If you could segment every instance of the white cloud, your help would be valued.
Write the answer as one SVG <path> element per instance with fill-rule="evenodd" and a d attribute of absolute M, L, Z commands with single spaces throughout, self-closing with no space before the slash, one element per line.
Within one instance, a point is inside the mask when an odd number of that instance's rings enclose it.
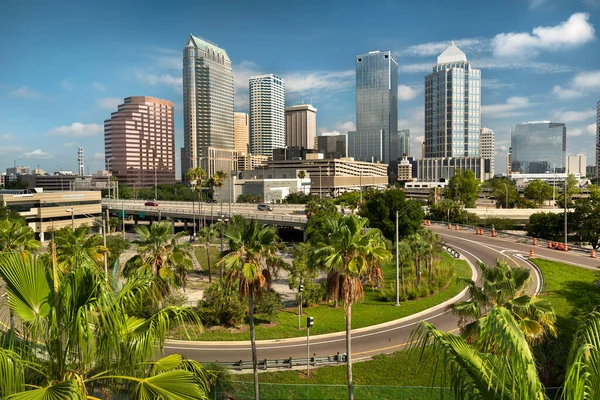
<path fill-rule="evenodd" d="M 533 28 L 532 33 L 520 32 L 502 33 L 498 34 L 493 38 L 492 43 L 494 54 L 501 57 L 512 57 L 516 56 L 520 57 L 533 56 L 544 50 L 551 51 L 561 50 L 578 47 L 595 39 L 595 31 L 592 25 L 588 21 L 590 15 L 587 13 L 576 13 L 571 15 L 567 21 L 564 21 L 555 26 L 541 26 Z"/>
<path fill-rule="evenodd" d="M 525 113 L 526 109 L 532 106 L 527 97 L 520 97 L 514 96 L 507 99 L 505 103 L 498 104 L 494 104 L 486 105 L 482 106 L 482 116 L 485 118 L 490 118 L 490 119 L 516 116 Z"/>
<path fill-rule="evenodd" d="M 547 0 L 529 0 L 529 8 L 532 9 L 536 9 L 547 3 Z"/>
<path fill-rule="evenodd" d="M 106 98 L 102 98 L 97 101 L 98 108 L 102 110 L 117 111 L 118 105 L 120 105 L 123 101 L 123 99 L 117 98 L 110 97 Z"/>
<path fill-rule="evenodd" d="M 587 109 L 583 111 L 556 110 L 552 112 L 553 119 L 557 122 L 561 122 L 565 123 L 572 122 L 580 122 L 588 120 L 595 117 L 597 111 L 594 109 Z"/>
<path fill-rule="evenodd" d="M 161 48 L 152 48 L 148 57 L 153 60 L 153 64 L 158 67 L 163 68 L 175 70 L 182 70 L 182 55 L 180 51 L 171 49 Z"/>
<path fill-rule="evenodd" d="M 430 63 L 423 63 L 407 64 L 403 64 L 399 65 L 399 72 L 406 73 L 406 74 L 421 73 L 431 73 L 434 62 L 433 61 Z"/>
<path fill-rule="evenodd" d="M 354 83 L 355 73 L 354 69 L 336 72 L 316 72 L 284 74 L 283 77 L 285 81 L 286 89 L 286 93 L 305 94 L 314 93 L 320 91 L 338 91 L 350 89 Z"/>
<path fill-rule="evenodd" d="M 0 146 L 0 155 L 5 156 L 11 156 L 20 155 L 24 150 L 22 147 L 18 146 L 7 146 L 4 145 Z"/>
<path fill-rule="evenodd" d="M 61 126 L 54 128 L 50 130 L 46 133 L 47 136 L 60 137 L 89 137 L 97 135 L 103 133 L 103 126 L 96 124 L 83 124 L 79 122 L 75 122 L 69 126 Z"/>
<path fill-rule="evenodd" d="M 573 80 L 573 85 L 574 87 L 586 90 L 593 89 L 600 89 L 600 70 L 596 70 L 594 71 L 588 71 L 577 74 Z"/>
<path fill-rule="evenodd" d="M 410 152 L 409 156 L 417 157 L 421 158 L 421 146 L 424 139 L 424 106 L 420 106 L 409 110 L 401 110 L 405 118 L 398 119 L 398 129 L 410 129 Z"/>
<path fill-rule="evenodd" d="M 76 142 L 67 142 L 62 145 L 65 147 L 74 147 L 78 145 L 78 143 Z"/>
<path fill-rule="evenodd" d="M 42 95 L 38 92 L 25 86 L 23 86 L 9 93 L 9 96 L 18 98 L 35 99 L 41 99 Z"/>
<path fill-rule="evenodd" d="M 52 155 L 39 149 L 36 149 L 30 152 L 25 152 L 22 157 L 24 158 L 39 159 L 47 159 L 52 158 Z"/>
<path fill-rule="evenodd" d="M 93 159 L 98 160 L 104 160 L 105 158 L 105 153 L 101 152 L 95 152 L 93 155 Z"/>
<path fill-rule="evenodd" d="M 91 87 L 94 91 L 101 92 L 105 92 L 106 90 L 106 86 L 101 83 L 97 82 L 93 82 L 91 85 Z"/>
<path fill-rule="evenodd" d="M 143 83 L 151 86 L 162 85 L 167 86 L 171 88 L 178 93 L 182 93 L 182 80 L 181 76 L 174 76 L 170 74 L 156 74 L 139 71 L 135 73 L 136 79 Z"/>
<path fill-rule="evenodd" d="M 585 131 L 586 129 L 586 134 L 594 135 L 596 134 L 596 130 L 597 128 L 595 123 L 594 123 L 586 126 Z"/>
<path fill-rule="evenodd" d="M 493 78 L 489 79 L 482 79 L 482 87 L 488 89 L 497 89 L 504 88 L 513 87 L 516 85 L 513 83 L 505 83 L 501 82 L 496 78 Z"/>
<path fill-rule="evenodd" d="M 553 89 L 552 93 L 558 97 L 560 99 L 572 99 L 581 97 L 585 94 L 582 91 L 565 87 L 559 86 L 561 85 L 556 85 Z"/>
<path fill-rule="evenodd" d="M 448 41 L 443 41 L 441 42 L 432 42 L 410 46 L 407 48 L 399 52 L 402 56 L 408 56 L 425 57 L 438 56 L 452 43 Z M 481 51 L 485 51 L 489 44 L 489 40 L 480 38 L 468 38 L 466 39 L 454 40 L 455 45 L 465 52 L 474 53 Z"/>
<path fill-rule="evenodd" d="M 416 97 L 418 90 L 416 90 L 409 86 L 405 85 L 399 85 L 398 88 L 398 100 L 403 101 L 407 101 L 412 99 Z"/>
<path fill-rule="evenodd" d="M 67 91 L 71 91 L 73 90 L 75 86 L 71 81 L 67 79 L 63 79 L 60 84 L 63 90 Z"/>
<path fill-rule="evenodd" d="M 341 133 L 346 133 L 349 131 L 354 131 L 356 130 L 356 126 L 354 121 L 348 121 L 344 122 L 339 122 L 335 124 L 334 129 L 335 130 Z"/>
<path fill-rule="evenodd" d="M 583 132 L 582 130 L 577 128 L 578 129 L 567 129 L 568 136 L 580 136 Z"/>
<path fill-rule="evenodd" d="M 9 134 L 0 134 L 0 141 L 5 142 L 3 141 L 7 141 L 11 139 L 11 135 Z"/>
<path fill-rule="evenodd" d="M 322 133 L 329 132 L 328 128 L 324 127 L 319 127 L 318 129 L 318 133 Z"/>

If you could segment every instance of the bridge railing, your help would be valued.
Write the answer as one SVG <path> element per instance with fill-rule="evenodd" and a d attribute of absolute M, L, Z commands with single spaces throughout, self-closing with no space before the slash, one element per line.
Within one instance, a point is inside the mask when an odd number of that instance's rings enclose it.
<path fill-rule="evenodd" d="M 346 362 L 347 358 L 346 354 L 337 353 L 336 355 L 318 357 L 314 356 L 309 358 L 291 358 L 271 360 L 264 359 L 262 360 L 257 360 L 257 368 L 264 370 L 272 369 L 289 368 L 307 366 L 307 362 L 311 366 L 328 365 L 337 364 Z M 240 361 L 228 362 L 219 362 L 217 363 L 229 369 L 244 371 L 243 370 L 253 369 L 252 361 L 238 360 Z M 203 364 L 211 363 L 208 361 L 204 361 Z"/>
<path fill-rule="evenodd" d="M 142 204 L 149 200 L 135 199 L 117 199 L 119 200 L 111 199 L 102 199 L 102 204 L 113 204 L 117 205 L 128 204 Z M 289 203 L 273 204 L 269 203 L 270 206 L 278 208 L 295 209 L 303 208 L 306 206 L 302 204 L 287 204 Z M 161 201 L 156 201 L 161 205 L 180 205 L 192 207 L 192 201 Z M 263 204 L 261 203 L 241 203 L 233 202 L 231 206 L 239 207 L 256 208 L 258 204 Z M 221 206 L 221 202 L 201 202 L 202 207 L 208 207 L 217 205 Z M 228 206 L 230 202 L 223 202 L 223 207 Z M 198 207 L 198 202 L 194 200 L 195 207 Z"/>

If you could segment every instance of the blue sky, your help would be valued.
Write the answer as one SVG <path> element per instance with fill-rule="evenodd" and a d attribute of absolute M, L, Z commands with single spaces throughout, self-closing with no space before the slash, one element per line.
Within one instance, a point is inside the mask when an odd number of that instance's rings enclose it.
<path fill-rule="evenodd" d="M 227 50 L 234 66 L 237 111 L 247 111 L 247 79 L 255 73 L 275 73 L 286 79 L 286 104 L 311 101 L 318 108 L 317 124 L 320 131 L 353 129 L 355 121 L 354 55 L 374 50 L 392 50 L 399 60 L 399 128 L 411 128 L 413 156 L 419 156 L 423 130 L 423 80 L 441 52 L 453 39 L 475 68 L 483 70 L 482 123 L 496 132 L 496 171 L 504 172 L 511 124 L 534 120 L 550 120 L 568 124 L 568 153 L 585 152 L 591 165 L 594 161 L 596 101 L 600 99 L 600 55 L 597 29 L 600 19 L 600 0 L 410 1 L 341 1 L 263 2 L 121 1 L 84 2 L 4 0 L 0 12 L 0 170 L 16 163 L 52 170 L 76 170 L 77 146 L 84 146 L 90 173 L 103 168 L 103 122 L 125 96 L 150 95 L 174 101 L 176 109 L 176 148 L 182 145 L 181 53 L 189 33 L 209 39 Z"/>

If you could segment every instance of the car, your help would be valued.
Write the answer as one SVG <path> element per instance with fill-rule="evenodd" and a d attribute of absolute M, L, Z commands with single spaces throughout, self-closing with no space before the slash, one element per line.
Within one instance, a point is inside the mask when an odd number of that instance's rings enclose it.
<path fill-rule="evenodd" d="M 146 206 L 158 206 L 158 203 L 154 201 L 148 201 L 143 204 Z"/>
<path fill-rule="evenodd" d="M 272 211 L 272 207 L 266 204 L 259 204 L 257 208 L 260 211 Z"/>

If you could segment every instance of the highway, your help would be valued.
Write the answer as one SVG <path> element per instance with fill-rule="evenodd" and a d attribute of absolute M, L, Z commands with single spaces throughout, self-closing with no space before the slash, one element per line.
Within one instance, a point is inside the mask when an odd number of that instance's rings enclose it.
<path fill-rule="evenodd" d="M 496 259 L 508 260 L 511 264 L 527 268 L 532 268 L 530 263 L 526 261 L 530 249 L 534 249 L 536 255 L 549 259 L 569 263 L 581 267 L 595 269 L 600 265 L 600 261 L 572 252 L 563 252 L 525 244 L 520 244 L 500 238 L 476 235 L 474 231 L 448 230 L 446 226 L 431 226 L 430 228 L 441 235 L 443 241 L 457 250 L 474 265 L 479 261 L 490 265 L 495 263 Z M 358 359 L 384 353 L 392 353 L 405 347 L 415 325 L 423 321 L 429 321 L 437 327 L 447 331 L 457 331 L 457 319 L 443 309 L 428 310 L 422 314 L 379 325 L 353 330 L 352 345 L 354 358 Z M 202 361 L 250 361 L 251 357 L 249 341 L 239 342 L 208 342 L 168 341 L 165 348 L 166 353 L 181 353 L 188 357 Z M 258 360 L 267 359 L 306 358 L 306 338 L 261 341 L 259 336 L 257 342 Z M 310 354 L 319 357 L 345 353 L 345 333 L 336 333 L 311 337 Z M 541 278 L 535 269 L 532 281 L 528 289 L 528 294 L 534 294 L 541 289 Z M 454 301 L 465 300 L 469 296 L 465 295 Z"/>

